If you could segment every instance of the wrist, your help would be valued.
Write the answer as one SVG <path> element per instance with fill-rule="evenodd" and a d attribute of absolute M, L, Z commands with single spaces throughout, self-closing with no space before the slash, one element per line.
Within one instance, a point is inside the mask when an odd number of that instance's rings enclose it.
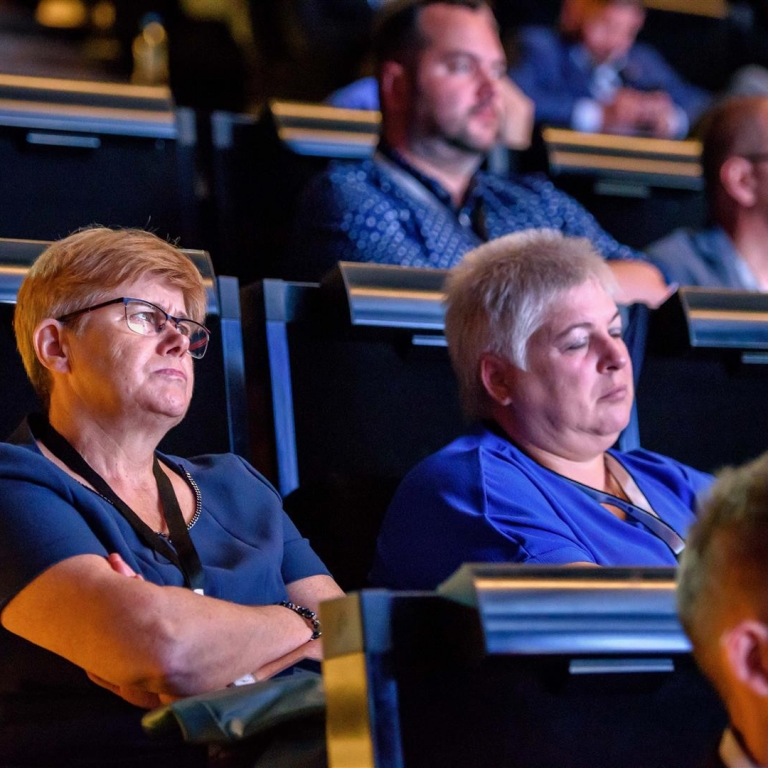
<path fill-rule="evenodd" d="M 287 600 L 283 600 L 277 604 L 292 611 L 305 620 L 312 632 L 311 640 L 316 640 L 320 638 L 322 634 L 322 630 L 321 623 L 315 612 L 310 609 Z"/>

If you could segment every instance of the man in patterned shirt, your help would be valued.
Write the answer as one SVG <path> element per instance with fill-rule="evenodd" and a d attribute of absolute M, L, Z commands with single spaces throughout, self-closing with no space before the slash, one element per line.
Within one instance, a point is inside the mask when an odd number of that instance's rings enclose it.
<path fill-rule="evenodd" d="M 662 274 L 637 253 L 613 240 L 582 206 L 542 177 L 508 178 L 479 170 L 486 154 L 495 145 L 503 126 L 503 93 L 507 64 L 492 11 L 483 0 L 415 0 L 397 4 L 379 27 L 376 43 L 382 122 L 381 144 L 371 160 L 332 164 L 306 188 L 299 207 L 291 256 L 293 277 L 316 279 L 341 259 L 420 267 L 449 268 L 480 243 L 516 231 L 533 228 L 555 228 L 568 235 L 586 236 L 611 264 L 620 285 L 619 301 L 657 304 L 667 293 Z"/>

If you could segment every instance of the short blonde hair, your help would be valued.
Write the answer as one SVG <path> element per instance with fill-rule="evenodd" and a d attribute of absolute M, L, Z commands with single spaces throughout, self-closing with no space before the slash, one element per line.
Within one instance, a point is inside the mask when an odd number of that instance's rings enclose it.
<path fill-rule="evenodd" d="M 616 284 L 611 271 L 586 238 L 565 237 L 557 230 L 527 230 L 493 240 L 470 252 L 449 274 L 446 284 L 446 305 L 445 332 L 452 364 L 457 376 L 465 414 L 472 420 L 489 416 L 490 403 L 480 377 L 480 357 L 491 351 L 525 371 L 527 346 L 530 338 L 541 325 L 548 310 L 559 295 L 595 278 L 611 296 L 615 293 Z"/>
<path fill-rule="evenodd" d="M 19 290 L 14 315 L 16 342 L 27 374 L 36 392 L 47 409 L 50 400 L 51 382 L 50 372 L 39 362 L 34 348 L 33 337 L 35 329 L 42 320 L 61 316 L 107 299 L 120 285 L 150 276 L 182 290 L 189 317 L 198 322 L 204 321 L 206 305 L 205 288 L 200 273 L 191 261 L 174 246 L 153 234 L 140 230 L 94 227 L 81 230 L 50 245 L 33 264 Z M 72 327 L 78 331 L 85 318 L 77 318 Z"/>

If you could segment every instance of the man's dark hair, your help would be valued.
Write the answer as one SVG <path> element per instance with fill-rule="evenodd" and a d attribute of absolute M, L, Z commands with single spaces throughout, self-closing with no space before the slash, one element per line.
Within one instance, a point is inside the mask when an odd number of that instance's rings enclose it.
<path fill-rule="evenodd" d="M 392 60 L 407 63 L 430 42 L 424 37 L 419 24 L 421 14 L 426 7 L 437 4 L 464 7 L 474 10 L 492 6 L 485 0 L 395 0 L 395 2 L 385 5 L 374 26 L 373 39 L 373 50 L 377 68 L 385 61 Z"/>

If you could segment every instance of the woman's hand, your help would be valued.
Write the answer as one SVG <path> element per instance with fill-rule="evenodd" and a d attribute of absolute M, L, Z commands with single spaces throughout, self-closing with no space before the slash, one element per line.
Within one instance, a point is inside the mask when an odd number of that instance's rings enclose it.
<path fill-rule="evenodd" d="M 106 559 L 110 566 L 115 572 L 128 578 L 138 579 L 143 581 L 144 579 L 142 575 L 137 573 L 129 566 L 125 562 L 121 556 L 117 553 L 111 553 Z"/>
<path fill-rule="evenodd" d="M 265 665 L 252 674 L 255 681 L 262 681 L 270 678 L 297 663 L 306 659 L 322 660 L 322 640 L 318 640 L 310 641 L 279 658 Z"/>
<path fill-rule="evenodd" d="M 138 687 L 122 686 L 114 684 L 90 672 L 86 672 L 89 679 L 96 684 L 122 698 L 129 703 L 140 708 L 150 710 L 162 705 L 167 697 L 151 692 L 145 690 Z"/>

